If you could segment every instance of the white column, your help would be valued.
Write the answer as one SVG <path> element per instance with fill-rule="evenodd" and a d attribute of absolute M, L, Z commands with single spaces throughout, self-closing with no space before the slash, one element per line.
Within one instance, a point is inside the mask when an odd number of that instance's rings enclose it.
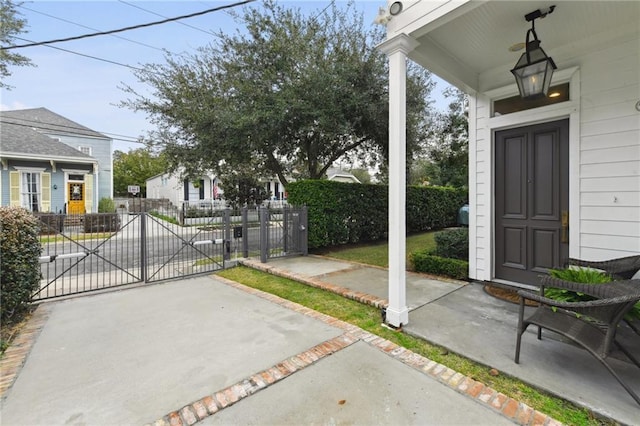
<path fill-rule="evenodd" d="M 407 53 L 414 49 L 418 44 L 415 40 L 405 34 L 401 34 L 386 41 L 377 47 L 389 57 L 389 201 L 388 232 L 389 250 L 388 293 L 389 306 L 386 311 L 386 322 L 396 328 L 408 323 L 408 308 L 406 302 L 406 150 L 406 67 Z"/>

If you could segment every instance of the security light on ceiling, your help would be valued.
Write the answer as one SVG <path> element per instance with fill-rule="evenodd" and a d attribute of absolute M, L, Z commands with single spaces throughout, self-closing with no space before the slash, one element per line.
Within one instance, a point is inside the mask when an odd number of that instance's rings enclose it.
<path fill-rule="evenodd" d="M 398 15 L 403 9 L 403 4 L 399 1 L 395 1 L 397 2 L 392 3 L 389 8 L 389 13 L 393 16 Z"/>
<path fill-rule="evenodd" d="M 511 72 L 515 77 L 521 97 L 527 99 L 532 99 L 547 96 L 554 70 L 557 68 L 552 58 L 548 57 L 544 51 L 540 46 L 540 42 L 535 31 L 535 19 L 544 17 L 553 12 L 556 6 L 552 6 L 544 10 L 536 10 L 526 15 L 525 18 L 527 22 L 531 22 L 531 29 L 528 30 L 526 36 L 526 51 L 522 55 Z M 533 40 L 529 40 L 532 35 Z"/>

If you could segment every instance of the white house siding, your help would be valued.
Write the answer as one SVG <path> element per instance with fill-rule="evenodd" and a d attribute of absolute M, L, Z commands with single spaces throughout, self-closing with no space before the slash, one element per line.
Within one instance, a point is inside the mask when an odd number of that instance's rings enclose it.
<path fill-rule="evenodd" d="M 491 134 L 487 127 L 490 112 L 489 103 L 489 97 L 479 94 L 470 97 L 469 134 L 476 137 L 470 137 L 469 157 L 470 167 L 469 171 L 470 181 L 470 222 L 469 226 L 470 234 L 470 277 L 477 279 L 488 280 L 491 276 L 492 270 L 491 266 L 492 228 L 491 224 L 493 195 L 492 194 L 492 142 Z"/>
<path fill-rule="evenodd" d="M 640 99 L 640 31 L 636 30 L 605 49 L 598 50 L 583 58 L 581 65 L 582 90 L 581 101 L 580 187 L 580 257 L 587 259 L 605 259 L 640 253 L 640 112 L 633 107 Z"/>
<path fill-rule="evenodd" d="M 180 206 L 182 202 L 184 194 L 184 182 L 180 180 L 174 175 L 164 174 L 148 179 L 146 182 L 146 194 L 147 198 L 158 199 L 168 199 L 174 206 Z"/>
<path fill-rule="evenodd" d="M 167 199 L 174 205 L 180 207 L 184 201 L 184 181 L 179 178 L 177 174 L 163 174 L 151 178 L 146 181 L 147 198 L 151 198 L 158 199 L 162 198 Z M 204 181 L 204 196 L 203 200 L 210 202 L 213 198 L 213 186 L 215 178 L 208 176 L 204 176 L 200 179 Z M 191 202 L 200 200 L 200 188 L 196 188 L 191 181 L 189 184 L 189 200 Z M 222 189 L 218 188 L 218 193 L 221 197 L 223 194 Z"/>

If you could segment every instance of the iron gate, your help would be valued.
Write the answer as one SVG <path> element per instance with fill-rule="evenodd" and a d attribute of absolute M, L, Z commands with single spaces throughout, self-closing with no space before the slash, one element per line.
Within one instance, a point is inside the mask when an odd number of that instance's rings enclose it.
<path fill-rule="evenodd" d="M 260 238 L 261 262 L 266 263 L 268 258 L 282 257 L 296 255 L 305 255 L 308 253 L 307 242 L 307 207 L 294 207 L 286 206 L 280 209 L 272 209 L 264 208 L 260 210 Z"/>
<path fill-rule="evenodd" d="M 34 295 L 34 300 L 44 299 L 134 283 L 142 281 L 142 275 L 140 259 L 141 241 L 137 234 L 137 217 L 106 214 L 93 214 L 91 215 L 49 215 L 39 216 L 42 223 L 40 240 L 42 245 L 42 254 L 40 258 L 42 279 L 40 287 Z"/>
<path fill-rule="evenodd" d="M 245 208 L 241 211 L 211 210 L 187 219 L 181 224 L 147 213 L 128 214 L 40 215 L 42 252 L 40 259 L 42 279 L 40 287 L 34 295 L 34 301 L 143 282 L 153 282 L 213 272 L 235 264 L 234 259 L 260 255 L 264 262 L 269 257 L 306 254 L 306 208 L 287 208 L 274 211 L 264 208 L 250 210 Z"/>

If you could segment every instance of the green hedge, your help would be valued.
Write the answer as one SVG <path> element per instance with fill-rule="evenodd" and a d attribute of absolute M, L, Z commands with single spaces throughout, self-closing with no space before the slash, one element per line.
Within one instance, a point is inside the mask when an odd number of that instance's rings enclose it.
<path fill-rule="evenodd" d="M 456 259 L 446 258 L 430 254 L 429 251 L 424 250 L 422 251 L 417 251 L 410 254 L 410 259 L 416 272 L 430 273 L 430 274 L 447 276 L 456 279 L 464 280 L 468 278 L 469 265 L 467 261 Z"/>
<path fill-rule="evenodd" d="M 407 231 L 410 233 L 441 229 L 457 225 L 458 210 L 468 201 L 468 191 L 465 189 L 459 189 L 447 187 L 432 187 L 411 186 L 407 187 L 406 202 L 406 213 Z"/>
<path fill-rule="evenodd" d="M 23 208 L 13 207 L 0 207 L 0 292 L 2 299 L 0 306 L 0 320 L 6 321 L 25 309 L 30 301 L 34 291 L 38 289 L 41 276 L 39 260 L 41 249 L 39 238 L 41 223 L 35 216 Z"/>
<path fill-rule="evenodd" d="M 306 205 L 308 209 L 308 238 L 309 248 L 318 248 L 342 244 L 373 241 L 386 239 L 388 227 L 388 187 L 383 185 L 356 184 L 319 180 L 306 180 L 291 183 L 287 186 L 288 202 L 292 205 Z M 467 201 L 467 190 L 439 187 L 407 187 L 407 233 L 421 232 L 456 225 L 458 209 Z"/>
<path fill-rule="evenodd" d="M 432 254 L 442 257 L 468 261 L 469 255 L 469 245 L 468 228 L 449 228 L 441 231 L 435 234 L 434 238 L 436 247 Z"/>

